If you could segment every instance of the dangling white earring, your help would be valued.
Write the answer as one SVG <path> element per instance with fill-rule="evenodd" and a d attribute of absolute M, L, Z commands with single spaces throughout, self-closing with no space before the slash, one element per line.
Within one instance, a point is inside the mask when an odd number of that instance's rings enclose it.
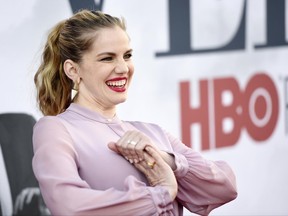
<path fill-rule="evenodd" d="M 74 87 L 73 87 L 71 91 L 71 101 L 73 101 L 73 100 L 77 94 L 79 92 L 75 90 Z"/>
<path fill-rule="evenodd" d="M 71 101 L 73 101 L 73 100 L 78 93 L 79 89 L 80 78 L 78 78 L 74 83 L 74 84 L 71 90 Z"/>

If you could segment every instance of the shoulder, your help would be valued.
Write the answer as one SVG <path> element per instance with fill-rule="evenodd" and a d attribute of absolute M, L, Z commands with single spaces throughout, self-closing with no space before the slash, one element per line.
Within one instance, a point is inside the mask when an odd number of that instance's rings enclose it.
<path fill-rule="evenodd" d="M 39 119 L 34 126 L 33 131 L 34 135 L 36 133 L 41 133 L 43 132 L 47 134 L 50 133 L 59 134 L 59 132 L 66 130 L 64 126 L 63 122 L 59 116 L 44 116 Z"/>
<path fill-rule="evenodd" d="M 57 116 L 43 116 L 45 117 L 41 117 L 36 123 L 34 127 L 45 126 L 49 127 L 50 126 L 61 124 L 60 118 Z"/>
<path fill-rule="evenodd" d="M 49 143 L 50 147 L 52 143 L 56 144 L 58 143 L 62 143 L 68 141 L 70 142 L 71 138 L 70 134 L 67 129 L 64 123 L 63 119 L 60 118 L 62 117 L 56 116 L 44 116 L 38 120 L 34 126 L 33 131 L 33 142 L 35 147 L 38 144 Z"/>

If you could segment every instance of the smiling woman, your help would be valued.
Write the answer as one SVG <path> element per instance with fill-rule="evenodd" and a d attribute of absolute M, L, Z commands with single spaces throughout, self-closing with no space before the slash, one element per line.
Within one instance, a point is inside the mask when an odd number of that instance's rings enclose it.
<path fill-rule="evenodd" d="M 134 67 L 131 59 L 132 55 L 132 50 L 130 47 L 129 38 L 126 32 L 121 28 L 117 26 L 109 28 L 103 28 L 100 32 L 96 31 L 91 39 L 92 43 L 90 49 L 83 53 L 80 61 L 76 62 L 70 59 L 66 59 L 63 64 L 64 71 L 68 77 L 75 82 L 77 82 L 78 88 L 78 93 L 74 101 L 83 106 L 87 106 L 93 110 L 99 112 L 103 115 L 109 118 L 113 117 L 115 114 L 115 105 L 125 101 L 127 97 L 127 91 L 134 72 Z"/>
<path fill-rule="evenodd" d="M 82 10 L 67 20 L 61 22 L 52 29 L 49 35 L 44 49 L 42 62 L 35 76 L 35 82 L 38 92 L 38 100 L 40 108 L 44 115 L 35 125 L 33 133 L 33 143 L 34 149 L 33 168 L 46 204 L 53 215 L 183 215 L 183 207 L 198 214 L 206 215 L 214 209 L 236 198 L 237 194 L 235 176 L 229 165 L 222 161 L 210 161 L 204 158 L 197 152 L 186 146 L 179 140 L 157 125 L 138 121 L 123 121 L 116 115 L 116 106 L 127 99 L 127 94 L 134 72 L 134 66 L 132 60 L 132 50 L 123 19 L 118 18 L 98 11 Z M 71 99 L 71 92 L 74 89 L 78 90 L 76 96 Z"/>

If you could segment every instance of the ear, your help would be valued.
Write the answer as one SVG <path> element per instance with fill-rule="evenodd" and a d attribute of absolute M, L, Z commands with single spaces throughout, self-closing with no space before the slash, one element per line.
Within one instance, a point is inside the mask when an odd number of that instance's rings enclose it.
<path fill-rule="evenodd" d="M 64 62 L 63 67 L 64 71 L 67 77 L 71 79 L 74 83 L 75 82 L 80 79 L 78 71 L 78 64 L 71 60 L 72 59 L 68 59 Z"/>

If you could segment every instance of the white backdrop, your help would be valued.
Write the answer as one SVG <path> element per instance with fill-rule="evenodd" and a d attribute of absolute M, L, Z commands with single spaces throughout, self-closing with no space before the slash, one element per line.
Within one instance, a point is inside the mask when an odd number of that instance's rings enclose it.
<path fill-rule="evenodd" d="M 181 116 L 190 117 L 180 106 L 183 96 L 180 92 L 181 83 L 186 82 L 190 83 L 189 98 L 190 108 L 195 110 L 201 103 L 200 96 L 200 80 L 208 82 L 208 131 L 201 130 L 200 124 L 194 124 L 184 129 L 190 136 L 193 147 L 202 152 L 206 158 L 227 161 L 233 168 L 237 177 L 239 194 L 236 200 L 213 211 L 210 215 L 288 215 L 288 189 L 287 185 L 288 179 L 288 134 L 287 130 L 288 88 L 284 81 L 288 79 L 288 45 L 258 49 L 254 45 L 266 43 L 266 18 L 266 0 L 247 0 L 245 45 L 245 49 L 221 52 L 213 52 L 156 57 L 156 53 L 169 51 L 169 27 L 168 0 L 148 0 L 144 1 L 122 0 L 105 0 L 102 11 L 126 18 L 134 50 L 135 75 L 127 102 L 119 106 L 118 114 L 122 119 L 154 122 L 181 138 L 183 130 Z M 33 77 L 39 63 L 40 53 L 47 32 L 55 23 L 72 15 L 69 1 L 60 0 L 39 1 L 33 0 L 19 1 L 8 1 L 0 0 L 0 52 L 1 78 L 0 93 L 1 101 L 0 112 L 25 112 L 33 115 L 38 119 L 41 115 L 36 106 Z M 191 36 L 191 48 L 198 49 L 221 47 L 233 37 L 238 27 L 243 11 L 244 0 L 190 0 Z M 228 117 L 219 124 L 214 122 L 218 115 L 214 108 L 219 104 L 230 108 L 237 99 L 235 92 L 223 91 L 221 101 L 214 101 L 212 94 L 216 92 L 214 79 L 223 80 L 230 79 L 239 84 L 239 91 L 244 92 L 253 75 L 259 77 L 260 73 L 265 73 L 276 90 L 276 96 L 266 89 L 267 83 L 257 80 L 251 85 L 254 89 L 249 96 L 241 98 L 242 103 L 248 104 L 248 112 L 241 103 L 235 111 L 247 116 L 239 119 L 249 119 L 259 126 L 254 132 L 260 134 L 258 141 L 250 135 L 252 129 L 247 129 L 247 124 Z M 226 147 L 218 147 L 215 132 L 220 126 L 227 133 L 234 132 L 234 142 L 228 143 Z M 269 132 L 264 131 L 260 128 L 272 119 L 271 112 L 276 112 L 275 123 Z M 210 141 L 207 149 L 202 151 L 201 132 L 208 136 Z M 285 11 L 285 37 L 288 42 L 288 5 L 286 0 Z M 230 85 L 231 81 L 224 81 L 224 85 Z M 233 130 L 240 127 L 238 135 Z M 193 215 L 186 211 L 184 215 Z"/>

